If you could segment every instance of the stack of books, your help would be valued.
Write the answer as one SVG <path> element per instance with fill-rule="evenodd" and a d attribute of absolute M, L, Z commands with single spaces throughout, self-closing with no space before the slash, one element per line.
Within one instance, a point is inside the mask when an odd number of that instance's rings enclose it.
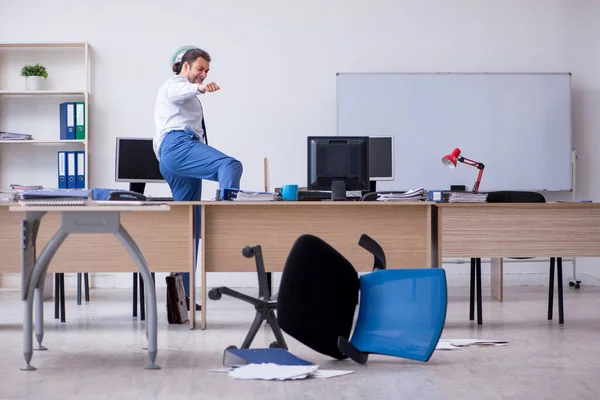
<path fill-rule="evenodd" d="M 443 197 L 443 202 L 454 203 L 483 203 L 487 202 L 487 193 L 481 193 L 449 191 L 450 192 L 444 192 Z"/>

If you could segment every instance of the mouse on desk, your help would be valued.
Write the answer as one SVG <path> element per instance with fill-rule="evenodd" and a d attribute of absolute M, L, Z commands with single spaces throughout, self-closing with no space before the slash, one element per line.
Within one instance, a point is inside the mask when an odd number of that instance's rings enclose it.
<path fill-rule="evenodd" d="M 120 191 L 112 191 L 110 192 L 108 200 L 112 200 L 127 201 L 127 200 L 134 201 L 147 201 L 147 197 L 142 194 L 131 191 L 124 190 Z"/>

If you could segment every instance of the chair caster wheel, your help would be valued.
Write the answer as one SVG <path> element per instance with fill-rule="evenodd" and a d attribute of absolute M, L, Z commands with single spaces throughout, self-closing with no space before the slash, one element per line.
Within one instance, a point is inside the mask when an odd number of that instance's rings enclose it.
<path fill-rule="evenodd" d="M 575 289 L 580 289 L 580 285 L 581 284 L 577 283 L 574 285 Z"/>
<path fill-rule="evenodd" d="M 276 342 L 272 342 L 271 344 L 270 342 L 269 348 L 280 348 L 279 344 Z"/>
<path fill-rule="evenodd" d="M 233 345 L 231 345 L 226 348 L 227 350 L 232 349 L 237 349 L 237 346 Z"/>
<path fill-rule="evenodd" d="M 211 289 L 208 294 L 208 297 L 212 300 L 219 300 L 222 296 L 221 291 L 220 293 L 219 289 Z"/>
<path fill-rule="evenodd" d="M 570 281 L 569 284 L 570 287 L 574 287 L 576 289 L 580 289 L 580 287 L 581 281 Z"/>

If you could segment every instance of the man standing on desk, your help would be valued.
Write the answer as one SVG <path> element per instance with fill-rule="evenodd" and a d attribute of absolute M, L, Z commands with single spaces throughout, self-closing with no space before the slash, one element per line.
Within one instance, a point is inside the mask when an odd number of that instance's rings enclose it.
<path fill-rule="evenodd" d="M 202 105 L 200 100 L 202 96 L 220 89 L 215 82 L 204 83 L 208 72 L 211 59 L 207 52 L 198 48 L 188 48 L 176 54 L 172 69 L 175 75 L 169 79 L 159 88 L 155 106 L 155 118 L 156 132 L 153 142 L 154 148 L 160 167 L 161 174 L 168 183 L 175 201 L 201 201 L 202 179 L 219 182 L 219 188 L 239 188 L 243 168 L 241 162 L 208 145 Z M 184 283 L 189 306 L 189 273 L 183 273 Z M 196 237 L 199 238 L 199 212 L 197 212 Z M 200 308 L 197 304 L 196 309 Z"/>

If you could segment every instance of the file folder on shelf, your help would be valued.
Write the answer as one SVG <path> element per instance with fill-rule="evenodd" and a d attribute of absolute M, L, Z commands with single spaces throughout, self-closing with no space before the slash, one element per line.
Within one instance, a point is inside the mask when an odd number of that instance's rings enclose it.
<path fill-rule="evenodd" d="M 60 104 L 60 140 L 73 140 L 76 138 L 75 131 L 75 102 L 64 102 Z"/>
<path fill-rule="evenodd" d="M 85 188 L 85 151 L 76 151 L 76 188 Z"/>
<path fill-rule="evenodd" d="M 85 102 L 76 102 L 75 105 L 76 112 L 75 113 L 75 124 L 76 128 L 75 135 L 75 139 L 80 140 L 84 140 L 86 132 L 85 121 Z"/>
<path fill-rule="evenodd" d="M 76 161 L 77 163 L 76 155 L 74 151 L 67 151 L 67 188 L 71 189 L 77 187 L 77 181 L 76 176 L 77 166 Z"/>
<path fill-rule="evenodd" d="M 58 151 L 58 163 L 57 167 L 58 179 L 58 188 L 67 189 L 67 161 L 68 163 L 66 151 Z"/>

